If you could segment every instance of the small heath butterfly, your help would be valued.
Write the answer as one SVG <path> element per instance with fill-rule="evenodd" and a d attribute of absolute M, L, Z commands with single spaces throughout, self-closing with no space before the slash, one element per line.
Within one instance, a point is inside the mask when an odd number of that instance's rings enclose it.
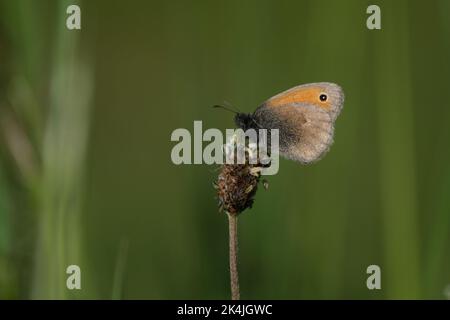
<path fill-rule="evenodd" d="M 303 164 L 308 164 L 318 160 L 328 151 L 333 141 L 334 125 L 336 119 L 343 107 L 344 93 L 339 85 L 332 83 L 322 82 L 296 86 L 269 99 L 256 109 L 253 114 L 236 113 L 235 123 L 244 130 L 251 129 L 279 129 L 279 137 L 280 155 Z"/>

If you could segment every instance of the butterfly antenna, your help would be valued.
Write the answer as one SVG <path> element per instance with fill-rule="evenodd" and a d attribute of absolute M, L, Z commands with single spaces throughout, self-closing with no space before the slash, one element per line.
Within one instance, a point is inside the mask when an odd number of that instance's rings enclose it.
<path fill-rule="evenodd" d="M 233 113 L 238 113 L 237 111 L 233 110 L 222 105 L 215 105 L 211 107 L 216 108 L 220 108 Z"/>
<path fill-rule="evenodd" d="M 220 108 L 236 114 L 243 114 L 242 112 L 229 106 L 219 105 L 214 105 L 213 108 Z M 263 128 L 263 126 L 262 126 L 256 121 L 254 117 L 251 117 L 251 121 L 259 128 Z"/>
<path fill-rule="evenodd" d="M 235 113 L 240 113 L 242 112 L 238 110 L 238 109 L 231 106 L 227 103 L 225 101 L 224 105 L 214 105 L 213 108 L 219 108 Z"/>

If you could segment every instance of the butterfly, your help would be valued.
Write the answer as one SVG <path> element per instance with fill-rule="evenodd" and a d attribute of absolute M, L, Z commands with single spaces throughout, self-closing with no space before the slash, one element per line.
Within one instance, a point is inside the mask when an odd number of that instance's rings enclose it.
<path fill-rule="evenodd" d="M 237 113 L 235 117 L 235 124 L 244 130 L 251 129 L 278 129 L 280 154 L 286 158 L 305 164 L 314 163 L 326 154 L 333 142 L 335 120 L 343 108 L 344 98 L 344 93 L 341 87 L 333 83 L 321 82 L 296 86 L 269 99 L 261 105 L 251 114 Z"/>

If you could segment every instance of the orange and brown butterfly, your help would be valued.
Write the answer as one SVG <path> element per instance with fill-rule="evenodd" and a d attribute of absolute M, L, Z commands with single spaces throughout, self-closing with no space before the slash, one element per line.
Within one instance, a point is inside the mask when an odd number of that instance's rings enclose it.
<path fill-rule="evenodd" d="M 327 152 L 333 142 L 334 128 L 335 121 L 343 107 L 344 93 L 339 85 L 332 83 L 322 82 L 296 86 L 269 99 L 256 109 L 253 114 L 237 113 L 235 119 L 236 124 L 244 130 L 251 129 L 279 129 L 279 140 L 280 154 L 289 159 L 297 161 L 303 164 L 308 164 L 318 160 Z"/>

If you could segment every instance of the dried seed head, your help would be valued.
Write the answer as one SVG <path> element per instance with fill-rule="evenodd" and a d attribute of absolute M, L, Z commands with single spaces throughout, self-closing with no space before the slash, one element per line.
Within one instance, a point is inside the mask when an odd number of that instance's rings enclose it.
<path fill-rule="evenodd" d="M 227 164 L 222 165 L 215 187 L 217 190 L 219 209 L 227 212 L 232 215 L 236 215 L 248 208 L 252 207 L 263 168 L 268 166 L 260 163 L 265 163 L 258 153 L 258 147 L 255 142 L 249 141 L 235 133 L 231 138 L 224 146 L 224 151 Z M 228 164 L 230 159 L 232 163 L 236 163 L 237 155 L 240 151 L 244 151 L 245 156 L 244 160 L 245 164 Z"/>
<path fill-rule="evenodd" d="M 257 189 L 258 183 L 260 179 L 260 170 L 254 170 L 258 166 L 250 164 L 226 164 L 222 166 L 216 183 L 219 202 L 219 208 L 233 215 L 237 215 L 246 209 L 252 206 Z"/>

